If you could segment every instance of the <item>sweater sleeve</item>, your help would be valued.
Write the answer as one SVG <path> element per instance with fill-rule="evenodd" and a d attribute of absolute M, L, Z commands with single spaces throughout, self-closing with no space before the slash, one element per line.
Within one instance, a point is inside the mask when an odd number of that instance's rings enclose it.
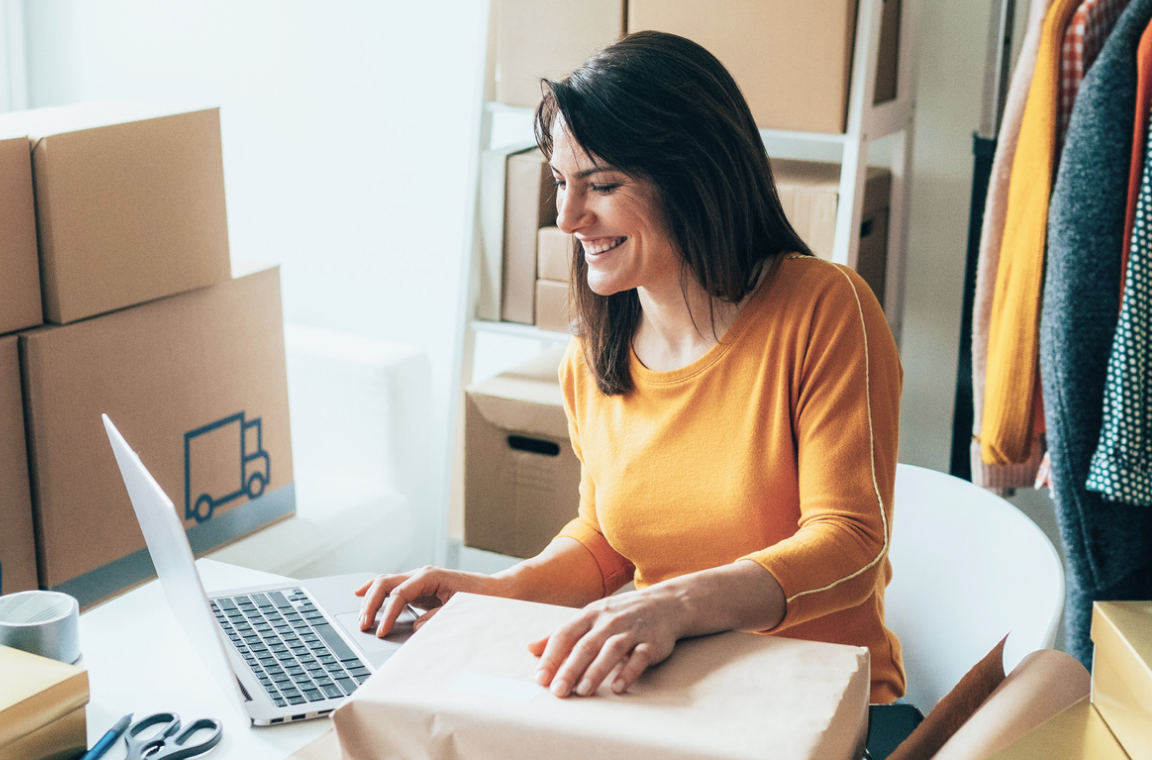
<path fill-rule="evenodd" d="M 891 570 L 887 559 L 891 530 L 902 372 L 897 349 L 882 311 L 870 289 L 856 273 L 839 266 L 841 276 L 816 296 L 812 309 L 796 327 L 801 335 L 794 361 L 793 423 L 798 469 L 799 507 L 798 531 L 790 538 L 741 558 L 756 561 L 771 572 L 784 589 L 788 612 L 776 631 L 866 602 L 888 579 Z"/>
<path fill-rule="evenodd" d="M 575 539 L 592 554 L 600 570 L 603 586 L 603 595 L 607 596 L 632 580 L 635 568 L 633 564 L 626 559 L 610 545 L 600 526 L 596 511 L 595 485 L 584 463 L 578 427 L 574 410 L 575 385 L 578 381 L 574 365 L 582 360 L 580 344 L 574 340 L 570 344 L 561 364 L 559 372 L 571 443 L 575 453 L 581 462 L 580 502 L 578 516 L 567 524 L 557 536 Z"/>

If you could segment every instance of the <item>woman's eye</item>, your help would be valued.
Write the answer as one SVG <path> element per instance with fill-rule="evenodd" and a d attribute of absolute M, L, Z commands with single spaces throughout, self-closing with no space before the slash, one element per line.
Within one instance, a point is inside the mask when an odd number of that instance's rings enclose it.
<path fill-rule="evenodd" d="M 614 183 L 610 184 L 596 184 L 592 185 L 593 191 L 600 193 L 610 193 L 619 187 L 619 183 Z"/>
<path fill-rule="evenodd" d="M 563 179 L 554 178 L 554 187 L 561 189 L 565 189 L 566 183 Z"/>

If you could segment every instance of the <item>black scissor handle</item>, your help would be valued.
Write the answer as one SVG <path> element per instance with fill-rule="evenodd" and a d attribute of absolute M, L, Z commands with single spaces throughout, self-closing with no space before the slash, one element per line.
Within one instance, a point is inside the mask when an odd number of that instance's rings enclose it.
<path fill-rule="evenodd" d="M 149 756 L 149 752 L 164 745 L 169 737 L 180 730 L 180 720 L 178 715 L 174 713 L 157 713 L 146 717 L 132 724 L 127 731 L 124 738 L 128 748 L 127 759 L 132 760 Z M 139 739 L 138 736 L 147 729 L 157 725 L 165 725 L 162 730 L 146 739 Z"/>
<path fill-rule="evenodd" d="M 210 718 L 201 718 L 188 725 L 174 738 L 165 738 L 164 745 L 158 752 L 153 755 L 148 756 L 149 760 L 179 760 L 192 757 L 206 752 L 218 744 L 222 737 L 223 727 L 220 721 Z M 205 729 L 211 730 L 211 734 L 203 740 L 185 747 L 184 743 L 196 732 Z"/>

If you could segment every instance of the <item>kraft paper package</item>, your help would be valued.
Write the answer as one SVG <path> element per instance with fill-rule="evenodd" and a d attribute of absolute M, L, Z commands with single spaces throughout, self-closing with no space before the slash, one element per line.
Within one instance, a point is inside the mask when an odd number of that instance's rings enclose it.
<path fill-rule="evenodd" d="M 596 757 L 662 760 L 772 758 L 779 760 L 844 760 L 861 757 L 866 737 L 870 666 L 867 649 L 736 632 L 679 641 L 671 658 L 646 672 L 626 694 L 615 695 L 606 684 L 592 697 L 559 699 L 533 681 L 538 659 L 527 651 L 528 643 L 545 635 L 574 614 L 570 608 L 458 593 L 332 715 L 345 760 L 421 759 L 516 760 L 585 760 Z"/>

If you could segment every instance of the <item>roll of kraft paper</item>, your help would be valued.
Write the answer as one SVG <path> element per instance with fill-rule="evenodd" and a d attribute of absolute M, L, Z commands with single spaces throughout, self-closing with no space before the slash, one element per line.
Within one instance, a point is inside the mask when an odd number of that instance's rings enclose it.
<path fill-rule="evenodd" d="M 78 602 L 74 597 L 60 592 L 32 590 L 0 596 L 0 644 L 71 664 L 77 662 L 80 657 L 78 618 L 79 614 Z"/>

